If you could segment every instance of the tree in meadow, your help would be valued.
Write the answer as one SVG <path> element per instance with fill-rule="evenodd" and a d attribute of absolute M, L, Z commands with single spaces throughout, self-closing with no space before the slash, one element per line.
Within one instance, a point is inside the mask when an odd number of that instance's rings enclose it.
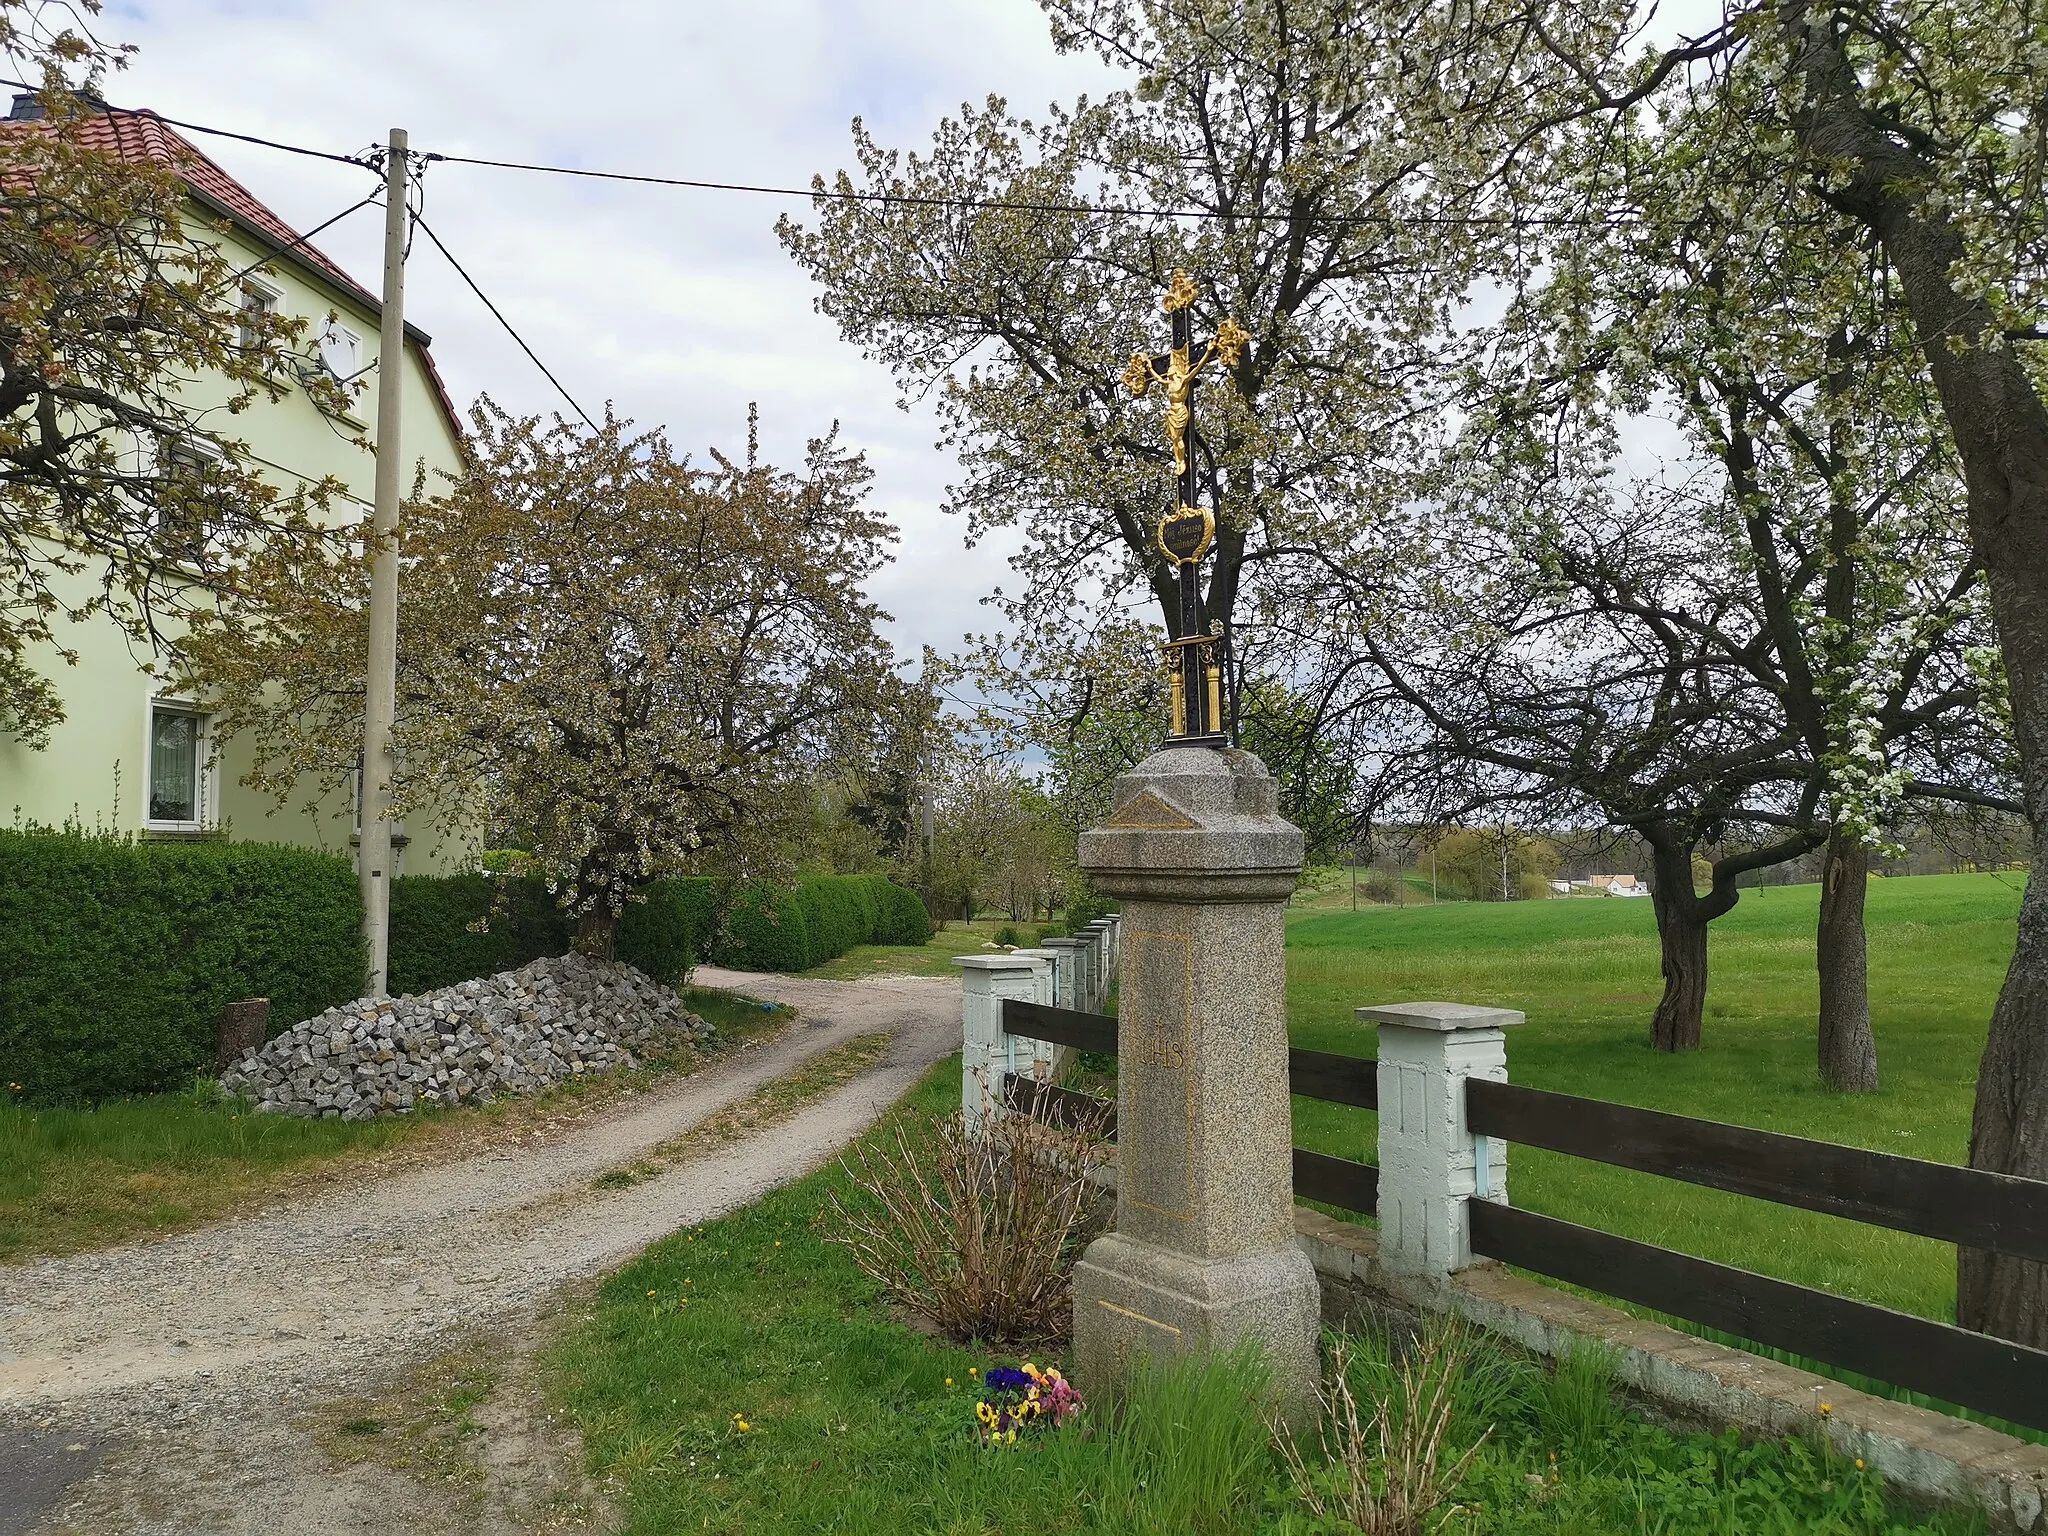
<path fill-rule="evenodd" d="M 1962 488 L 1960 509 L 1998 653 L 1986 681 L 2006 698 L 2024 811 L 2038 844 L 2048 827 L 2048 218 L 2041 191 L 2048 152 L 2048 18 L 2026 0 L 1880 0 L 1868 6 L 1774 0 L 1726 6 L 1714 26 L 1665 46 L 1645 46 L 1621 3 L 1564 12 L 1548 3 L 1523 7 L 1525 34 L 1581 81 L 1580 99 L 1552 121 L 1585 129 L 1551 141 L 1573 146 L 1521 185 L 1548 217 L 1713 206 L 1731 229 L 1830 227 L 1841 233 L 1788 248 L 1782 277 L 1825 333 L 1846 285 L 1862 285 L 1897 309 L 1897 322 L 1864 338 L 1918 367 Z M 2014 956 L 1980 1063 L 1970 1154 L 1972 1167 L 2048 1178 L 2048 887 L 2029 882 Z M 1957 1314 L 1964 1324 L 2033 1344 L 2048 1344 L 2048 1264 L 1961 1252 Z M 1608 152 L 1647 118 L 1686 127 L 1663 138 L 1646 161 Z"/>

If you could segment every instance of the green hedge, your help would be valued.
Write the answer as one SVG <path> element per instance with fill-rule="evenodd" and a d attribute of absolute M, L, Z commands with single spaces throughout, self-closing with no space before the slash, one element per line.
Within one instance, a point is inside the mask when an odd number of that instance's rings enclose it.
<path fill-rule="evenodd" d="M 617 957 L 669 986 L 681 982 L 691 965 L 710 951 L 716 931 L 720 882 L 709 878 L 682 878 L 657 881 L 644 890 L 644 900 L 628 906 L 622 916 L 615 947 Z"/>
<path fill-rule="evenodd" d="M 43 831 L 0 831 L 0 1080 L 35 1102 L 84 1102 L 180 1087 L 212 1063 L 221 1005 L 240 998 L 268 996 L 273 1033 L 359 994 L 364 977 L 360 899 L 352 865 L 337 855 L 272 844 L 233 842 L 171 843 Z M 862 943 L 923 944 L 930 935 L 930 918 L 916 894 L 876 876 L 801 879 L 793 888 L 695 878 L 655 882 L 621 919 L 617 956 L 665 983 L 675 984 L 706 953 L 737 969 L 805 971 Z M 572 927 L 538 880 L 512 881 L 503 910 L 493 911 L 499 882 L 488 876 L 401 876 L 392 887 L 390 982 L 393 993 L 418 992 L 500 972 L 568 949 Z M 731 897 L 720 931 L 721 895 Z"/>
<path fill-rule="evenodd" d="M 781 889 L 746 881 L 732 900 L 713 958 L 720 964 L 750 971 L 800 971 L 827 962 L 859 944 L 924 944 L 932 934 L 929 915 L 916 893 L 878 876 L 825 876 L 800 879 L 793 888 Z"/>
<path fill-rule="evenodd" d="M 504 910 L 494 910 L 500 883 L 487 875 L 465 874 L 452 876 L 401 876 L 392 881 L 389 950 L 389 990 L 394 994 L 418 993 L 516 968 L 536 958 L 562 954 L 568 949 L 573 927 L 539 880 L 513 880 L 506 886 Z M 488 918 L 488 928 L 476 930 Z"/>
<path fill-rule="evenodd" d="M 70 833 L 0 831 L 0 1077 L 36 1102 L 84 1102 L 182 1085 L 213 1059 L 220 1008 L 230 1000 L 267 995 L 276 1024 L 289 1024 L 358 994 L 364 978 L 360 902 L 352 866 L 333 854 L 259 843 L 155 843 Z"/>

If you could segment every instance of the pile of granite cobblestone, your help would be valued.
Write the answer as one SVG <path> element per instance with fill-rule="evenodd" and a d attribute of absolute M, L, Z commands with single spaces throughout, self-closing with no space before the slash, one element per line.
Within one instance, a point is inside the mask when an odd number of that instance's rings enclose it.
<path fill-rule="evenodd" d="M 675 993 L 630 966 L 572 955 L 538 960 L 516 970 L 416 995 L 350 1002 L 295 1025 L 235 1062 L 220 1078 L 225 1090 L 252 1098 L 260 1111 L 303 1117 L 358 1119 L 406 1112 L 419 1105 L 482 1104 L 503 1093 L 531 1093 L 573 1078 L 637 1065 L 644 1054 L 707 1040 L 714 1027 L 685 1007 Z"/>

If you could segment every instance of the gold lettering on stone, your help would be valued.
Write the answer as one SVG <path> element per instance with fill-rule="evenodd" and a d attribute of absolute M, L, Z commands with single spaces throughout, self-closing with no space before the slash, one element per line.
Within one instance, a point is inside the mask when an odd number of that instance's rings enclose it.
<path fill-rule="evenodd" d="M 1120 1056 L 1125 1076 L 1118 1118 L 1126 1197 L 1133 1205 L 1179 1220 L 1190 1219 L 1195 1130 L 1194 1097 L 1188 1070 L 1189 1033 L 1192 1025 L 1193 941 L 1185 935 L 1126 930 L 1122 937 L 1121 1027 Z"/>
<path fill-rule="evenodd" d="M 1160 1330 L 1177 1338 L 1182 1337 L 1182 1330 L 1177 1326 L 1160 1321 L 1130 1309 L 1115 1304 L 1099 1297 L 1096 1304 L 1110 1312 Z"/>
<path fill-rule="evenodd" d="M 1141 792 L 1116 810 L 1104 824 L 1108 829 L 1186 830 L 1197 828 L 1200 824 L 1150 790 Z"/>

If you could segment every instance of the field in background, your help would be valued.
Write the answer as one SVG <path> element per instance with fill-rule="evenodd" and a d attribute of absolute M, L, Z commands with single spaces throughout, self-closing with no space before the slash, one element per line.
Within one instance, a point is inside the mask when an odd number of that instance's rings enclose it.
<path fill-rule="evenodd" d="M 1372 1056 L 1374 1035 L 1351 1014 L 1358 1005 L 1432 999 L 1519 1008 L 1529 1023 L 1509 1033 L 1509 1076 L 1522 1084 L 1940 1161 L 1965 1160 L 1977 1060 L 2012 947 L 2022 874 L 1873 880 L 1868 905 L 1872 1008 L 1884 1088 L 1872 1096 L 1839 1096 L 1822 1089 L 1815 1070 L 1817 885 L 1750 890 L 1710 931 L 1710 987 L 1702 1051 L 1674 1058 L 1647 1047 L 1648 1022 L 1661 987 L 1654 921 L 1648 900 L 1583 900 L 1409 907 L 1294 915 L 1288 927 L 1289 1021 L 1296 1045 Z M 1927 1316 L 1953 1319 L 1955 1258 L 1949 1245 L 1540 1152 L 1513 1150 L 1509 1186 L 1514 1204 Z M 1296 1100 L 1297 1143 L 1372 1161 L 1377 1127 L 1371 1113 Z"/>

